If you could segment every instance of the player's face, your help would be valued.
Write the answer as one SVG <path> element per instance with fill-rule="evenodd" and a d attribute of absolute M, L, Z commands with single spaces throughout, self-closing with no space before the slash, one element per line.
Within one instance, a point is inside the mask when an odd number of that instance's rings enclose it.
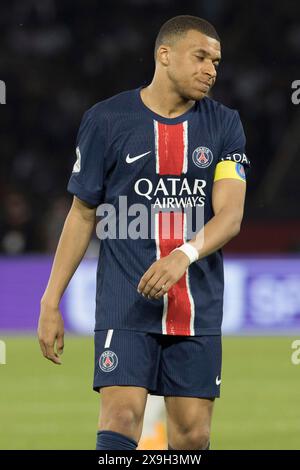
<path fill-rule="evenodd" d="M 171 81 L 175 91 L 183 98 L 197 100 L 202 99 L 209 91 L 215 82 L 217 74 L 217 68 L 221 58 L 221 50 L 219 41 L 209 37 L 195 30 L 190 30 L 183 38 L 176 41 L 174 45 L 169 48 L 169 59 L 167 69 L 167 73 Z"/>

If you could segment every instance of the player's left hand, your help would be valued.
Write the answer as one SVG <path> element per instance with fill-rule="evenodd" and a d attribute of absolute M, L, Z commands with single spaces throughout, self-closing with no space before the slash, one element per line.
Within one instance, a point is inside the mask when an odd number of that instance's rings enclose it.
<path fill-rule="evenodd" d="M 184 274 L 189 265 L 189 259 L 181 250 L 177 250 L 154 262 L 141 278 L 137 289 L 139 293 L 151 299 L 158 299 L 167 293 L 168 291 Z"/>

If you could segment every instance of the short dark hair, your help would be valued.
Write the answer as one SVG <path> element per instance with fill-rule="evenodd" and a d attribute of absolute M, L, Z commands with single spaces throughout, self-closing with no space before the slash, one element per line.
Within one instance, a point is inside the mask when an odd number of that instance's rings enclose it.
<path fill-rule="evenodd" d="M 193 16 L 187 15 L 181 15 L 172 18 L 165 22 L 160 29 L 156 38 L 154 52 L 154 57 L 156 60 L 156 54 L 159 47 L 163 44 L 169 44 L 180 37 L 182 37 L 190 30 L 195 30 L 200 32 L 220 42 L 220 38 L 213 25 L 207 21 L 201 18 Z"/>

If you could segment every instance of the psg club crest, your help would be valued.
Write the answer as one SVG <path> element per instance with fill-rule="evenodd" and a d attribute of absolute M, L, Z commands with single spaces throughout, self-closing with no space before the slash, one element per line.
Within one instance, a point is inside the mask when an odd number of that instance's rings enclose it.
<path fill-rule="evenodd" d="M 110 372 L 117 368 L 118 362 L 118 358 L 116 354 L 112 351 L 104 351 L 101 355 L 99 359 L 99 365 L 100 369 L 104 372 Z"/>
<path fill-rule="evenodd" d="M 200 168 L 206 168 L 212 163 L 213 159 L 213 155 L 210 149 L 206 147 L 199 147 L 194 150 L 194 151 L 192 155 L 193 163 Z"/>

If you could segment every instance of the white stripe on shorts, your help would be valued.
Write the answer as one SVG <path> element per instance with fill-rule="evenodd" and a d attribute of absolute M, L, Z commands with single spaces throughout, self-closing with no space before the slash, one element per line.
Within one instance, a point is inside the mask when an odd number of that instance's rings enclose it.
<path fill-rule="evenodd" d="M 107 333 L 106 339 L 105 343 L 104 348 L 109 348 L 110 346 L 113 334 L 114 329 L 109 329 Z"/>

